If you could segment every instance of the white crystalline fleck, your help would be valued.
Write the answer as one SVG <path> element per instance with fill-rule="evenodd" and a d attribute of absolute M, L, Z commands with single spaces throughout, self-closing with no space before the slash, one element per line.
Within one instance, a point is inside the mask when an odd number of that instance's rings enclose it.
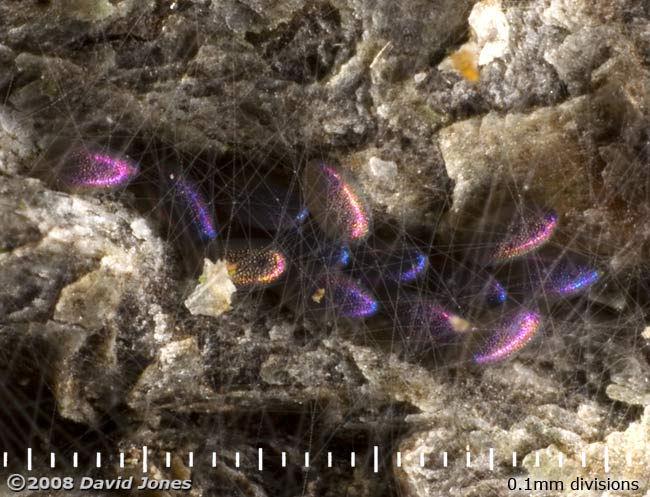
<path fill-rule="evenodd" d="M 275 325 L 269 330 L 269 338 L 275 341 L 286 340 L 290 340 L 293 335 L 295 328 L 295 323 L 283 322 Z"/>
<path fill-rule="evenodd" d="M 135 237 L 141 239 L 147 239 L 151 238 L 152 234 L 151 229 L 148 224 L 144 218 L 138 218 L 133 221 L 130 225 L 132 231 Z"/>
<path fill-rule="evenodd" d="M 388 119 L 390 116 L 390 108 L 391 107 L 386 104 L 381 104 L 376 108 L 377 115 L 383 119 Z"/>
<path fill-rule="evenodd" d="M 125 250 L 110 250 L 113 248 L 108 246 L 107 255 L 102 258 L 100 262 L 101 267 L 116 274 L 133 274 L 138 272 L 138 266 L 141 262 L 137 252 L 135 249 Z"/>
<path fill-rule="evenodd" d="M 161 343 L 166 342 L 170 340 L 172 336 L 171 329 L 170 331 L 169 317 L 164 312 L 158 312 L 153 315 L 154 323 L 154 338 L 157 342 Z M 156 310 L 160 310 L 160 306 L 155 305 Z"/>
<path fill-rule="evenodd" d="M 228 273 L 226 261 L 221 260 L 214 263 L 205 258 L 201 282 L 197 286 L 189 297 L 184 302 L 189 311 L 194 315 L 219 316 L 224 312 L 230 310 L 231 300 L 232 294 L 236 291 L 236 287 L 232 282 Z"/>
<path fill-rule="evenodd" d="M 557 26 L 571 31 L 575 31 L 583 27 L 597 25 L 598 21 L 593 15 L 594 5 L 591 1 L 577 0 L 551 0 L 549 6 L 542 13 L 541 18 L 546 25 Z"/>
<path fill-rule="evenodd" d="M 496 59 L 502 57 L 508 48 L 509 36 L 509 25 L 501 4 L 501 0 L 484 0 L 477 3 L 473 8 L 468 20 L 480 49 L 480 53 L 478 59 L 478 66 L 486 65 Z"/>
<path fill-rule="evenodd" d="M 396 163 L 392 161 L 386 161 L 376 157 L 371 157 L 367 164 L 367 171 L 372 177 L 383 182 L 390 183 L 394 183 L 395 179 L 397 176 L 398 172 Z"/>
<path fill-rule="evenodd" d="M 421 83 L 426 79 L 427 75 L 427 73 L 425 72 L 419 72 L 414 75 L 414 80 L 416 84 L 420 84 Z"/>
<path fill-rule="evenodd" d="M 643 331 L 641 335 L 641 336 L 647 340 L 650 340 L 650 326 L 646 326 Z"/>
<path fill-rule="evenodd" d="M 196 340 L 193 338 L 172 342 L 161 348 L 159 354 L 159 363 L 162 370 L 167 369 L 175 364 L 176 360 L 179 355 L 186 354 L 188 350 L 197 349 Z"/>
<path fill-rule="evenodd" d="M 456 51 L 444 59 L 438 66 L 439 70 L 446 72 L 460 72 L 467 80 L 474 81 L 478 79 L 478 67 L 486 65 L 495 60 L 504 57 L 508 50 L 510 33 L 508 21 L 501 4 L 501 0 L 482 0 L 475 4 L 468 19 L 471 29 L 471 38 Z"/>

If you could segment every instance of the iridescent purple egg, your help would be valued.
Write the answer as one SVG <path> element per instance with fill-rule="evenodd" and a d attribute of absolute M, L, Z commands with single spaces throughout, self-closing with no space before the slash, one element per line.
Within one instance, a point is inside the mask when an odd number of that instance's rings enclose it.
<path fill-rule="evenodd" d="M 287 270 L 288 262 L 284 254 L 273 245 L 265 241 L 251 241 L 231 242 L 224 255 L 228 265 L 228 271 L 232 281 L 238 289 L 247 288 L 262 288 L 279 282 Z"/>
<path fill-rule="evenodd" d="M 413 248 L 404 252 L 401 264 L 399 265 L 399 269 L 395 274 L 397 278 L 395 279 L 401 282 L 409 282 L 415 280 L 425 272 L 428 265 L 428 261 L 426 256 L 420 249 Z"/>
<path fill-rule="evenodd" d="M 453 261 L 443 254 L 432 257 L 431 268 L 428 274 L 428 287 L 438 295 L 443 295 L 451 299 L 454 304 L 462 308 L 467 306 L 476 307 L 501 305 L 506 301 L 507 295 L 506 289 L 493 275 L 482 269 L 466 265 L 459 261 Z"/>
<path fill-rule="evenodd" d="M 545 295 L 555 296 L 564 298 L 576 295 L 582 292 L 588 288 L 599 279 L 601 274 L 598 269 L 574 256 L 570 256 L 566 254 L 552 261 L 539 261 L 536 266 L 536 275 Z"/>
<path fill-rule="evenodd" d="M 507 231 L 501 239 L 488 252 L 488 258 L 490 262 L 497 263 L 520 257 L 538 248 L 548 241 L 557 227 L 558 218 L 556 213 L 549 209 L 539 209 L 533 208 L 518 214 L 508 225 Z"/>
<path fill-rule="evenodd" d="M 340 269 L 346 267 L 350 260 L 350 249 L 344 245 L 325 244 L 318 250 L 314 254 L 314 262 L 330 269 Z"/>
<path fill-rule="evenodd" d="M 492 276 L 491 275 L 485 286 L 480 289 L 480 295 L 483 295 L 487 304 L 491 306 L 495 306 L 503 304 L 507 298 L 507 293 L 505 289 L 501 283 Z"/>
<path fill-rule="evenodd" d="M 471 327 L 467 321 L 443 307 L 438 301 L 430 297 L 413 294 L 401 294 L 396 300 L 393 317 L 397 326 L 401 331 L 404 339 L 412 343 L 447 342 L 451 339 L 457 338 L 465 332 L 470 331 Z"/>
<path fill-rule="evenodd" d="M 300 225 L 308 216 L 308 211 L 297 194 L 273 180 L 266 178 L 257 179 L 256 173 L 252 173 L 252 178 L 247 178 L 246 182 L 240 180 L 235 184 L 225 188 L 225 192 L 232 219 L 244 226 L 251 227 L 270 234 L 280 231 L 292 229 Z"/>
<path fill-rule="evenodd" d="M 417 247 L 399 243 L 395 246 L 384 249 L 369 247 L 361 247 L 353 252 L 353 272 L 361 277 L 371 286 L 407 283 L 412 282 L 424 274 L 428 267 L 428 256 Z"/>
<path fill-rule="evenodd" d="M 490 332 L 480 345 L 477 352 L 473 356 L 473 361 L 479 364 L 488 364 L 498 362 L 511 356 L 515 353 L 520 350 L 534 338 L 541 328 L 541 317 L 538 312 L 531 310 L 522 310 L 513 313 L 507 317 Z"/>
<path fill-rule="evenodd" d="M 347 266 L 350 260 L 350 251 L 348 247 L 344 245 L 337 245 L 330 250 L 328 254 L 328 258 L 330 262 L 330 267 L 341 268 Z"/>
<path fill-rule="evenodd" d="M 169 194 L 171 198 L 173 209 L 178 212 L 182 219 L 188 219 L 194 230 L 202 240 L 207 241 L 215 239 L 217 235 L 216 223 L 213 216 L 211 206 L 206 200 L 198 185 L 188 178 L 181 175 L 172 174 L 168 176 Z"/>
<path fill-rule="evenodd" d="M 348 265 L 351 258 L 350 250 L 345 244 L 335 244 L 325 238 L 323 234 L 308 223 L 294 230 L 288 231 L 277 237 L 277 244 L 301 273 L 306 274 L 315 274 L 326 268 L 331 270 L 340 269 Z"/>
<path fill-rule="evenodd" d="M 541 251 L 527 256 L 516 263 L 503 269 L 500 273 L 504 275 L 505 280 L 512 293 L 521 297 L 535 297 L 547 300 L 563 299 L 578 295 L 586 290 L 600 278 L 602 272 L 581 256 L 560 248 L 546 247 Z"/>
<path fill-rule="evenodd" d="M 465 275 L 468 277 L 464 280 L 459 279 L 456 286 L 453 289 L 454 294 L 460 304 L 476 306 L 481 306 L 485 305 L 491 307 L 498 306 L 504 303 L 507 298 L 507 291 L 499 281 L 492 275 L 484 271 L 477 270 Z"/>
<path fill-rule="evenodd" d="M 312 311 L 316 311 L 330 317 L 357 318 L 369 317 L 378 311 L 378 303 L 371 293 L 352 278 L 337 272 L 322 272 L 311 281 L 304 285 L 306 292 L 304 296 L 306 307 Z"/>
<path fill-rule="evenodd" d="M 56 174 L 59 181 L 68 188 L 78 189 L 99 190 L 111 189 L 126 186 L 138 173 L 140 169 L 138 163 L 123 155 L 92 145 L 78 144 L 69 149 L 60 160 L 56 167 Z"/>
<path fill-rule="evenodd" d="M 521 205 L 516 208 L 506 207 L 491 212 L 487 222 L 484 217 L 476 221 L 472 227 L 465 232 L 458 235 L 461 250 L 465 255 L 464 260 L 480 266 L 487 265 L 497 265 L 514 260 L 536 250 L 548 242 L 558 226 L 558 215 L 552 210 L 535 206 Z"/>
<path fill-rule="evenodd" d="M 348 243 L 355 243 L 364 240 L 370 232 L 371 220 L 371 213 L 361 196 L 359 189 L 352 181 L 332 166 L 321 160 L 307 165 L 302 178 L 303 193 L 308 210 L 318 225 L 329 238 Z"/>

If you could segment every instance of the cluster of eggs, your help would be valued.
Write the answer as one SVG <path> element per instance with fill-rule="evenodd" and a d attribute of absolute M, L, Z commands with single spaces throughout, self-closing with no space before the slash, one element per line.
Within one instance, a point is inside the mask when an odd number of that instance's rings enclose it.
<path fill-rule="evenodd" d="M 207 198 L 199 184 L 184 174 L 166 174 L 164 193 L 174 199 L 176 213 L 206 245 L 216 243 L 219 247 L 218 256 L 226 260 L 231 278 L 238 290 L 271 289 L 297 312 L 332 319 L 360 320 L 381 314 L 391 320 L 401 339 L 418 347 L 454 342 L 471 342 L 471 361 L 480 364 L 493 363 L 509 357 L 539 333 L 543 319 L 537 303 L 541 300 L 564 299 L 580 294 L 599 278 L 600 273 L 594 266 L 577 255 L 547 243 L 557 228 L 557 215 L 550 209 L 529 206 L 517 208 L 516 214 L 484 227 L 455 244 L 456 255 L 400 240 L 385 243 L 373 233 L 371 212 L 358 186 L 340 169 L 323 160 L 306 164 L 300 179 L 300 194 L 294 194 L 285 187 L 268 180 L 248 181 L 229 192 L 231 218 L 254 229 L 259 228 L 272 235 L 266 238 L 220 241 L 221 235 L 214 212 L 217 202 Z M 108 189 L 127 185 L 140 173 L 139 164 L 125 155 L 78 143 L 67 148 L 56 164 L 56 181 L 68 188 L 87 190 Z M 478 325 L 465 313 L 478 308 L 497 318 L 486 325 Z"/>

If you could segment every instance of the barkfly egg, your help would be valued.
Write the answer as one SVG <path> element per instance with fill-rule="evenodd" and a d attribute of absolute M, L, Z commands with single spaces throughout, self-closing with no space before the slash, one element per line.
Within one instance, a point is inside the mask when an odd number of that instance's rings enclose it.
<path fill-rule="evenodd" d="M 340 170 L 324 161 L 320 160 L 311 162 L 306 166 L 302 178 L 302 186 L 305 202 L 310 214 L 321 229 L 330 239 L 352 244 L 361 242 L 369 235 L 371 224 L 371 212 L 363 198 L 359 186 Z"/>
<path fill-rule="evenodd" d="M 500 305 L 506 301 L 507 295 L 506 290 L 498 279 L 489 272 L 479 267 L 474 266 L 461 260 L 455 260 L 442 253 L 437 252 L 430 257 L 430 269 L 427 275 L 427 284 L 429 289 L 444 299 L 449 300 L 455 305 L 461 308 L 471 308 L 492 307 Z"/>
<path fill-rule="evenodd" d="M 171 214 L 184 225 L 188 225 L 192 234 L 196 236 L 204 242 L 210 242 L 217 237 L 217 226 L 214 216 L 211 202 L 208 201 L 200 186 L 186 174 L 175 172 L 168 172 L 162 177 L 166 188 L 164 195 L 165 202 L 170 208 Z"/>
<path fill-rule="evenodd" d="M 396 285 L 413 282 L 427 272 L 428 264 L 428 256 L 419 248 L 410 244 L 399 241 L 385 247 L 365 245 L 352 250 L 352 273 L 359 275 L 369 286 L 377 286 L 387 284 L 392 284 Z"/>
<path fill-rule="evenodd" d="M 548 242 L 558 226 L 558 216 L 552 209 L 525 204 L 515 207 L 498 209 L 487 221 L 483 219 L 474 224 L 473 228 L 461 236 L 461 244 L 467 260 L 475 260 L 478 265 L 496 265 L 516 259 L 536 250 Z"/>
<path fill-rule="evenodd" d="M 401 332 L 402 338 L 413 343 L 429 343 L 438 344 L 452 340 L 458 337 L 471 329 L 468 322 L 442 305 L 433 295 L 423 295 L 413 292 L 401 292 L 394 305 L 394 317 L 396 325 Z"/>
<path fill-rule="evenodd" d="M 272 235 L 278 232 L 294 229 L 301 225 L 308 215 L 308 211 L 298 193 L 292 189 L 284 186 L 272 178 L 258 178 L 255 174 L 251 177 L 234 181 L 222 188 L 227 198 L 218 202 L 218 208 L 230 211 L 231 223 L 236 223 L 240 225 L 258 230 L 268 235 Z"/>
<path fill-rule="evenodd" d="M 547 246 L 536 252 L 530 254 L 508 266 L 501 269 L 501 273 L 511 293 L 519 297 L 531 297 L 553 301 L 570 298 L 581 294 L 594 284 L 601 276 L 601 271 L 586 258 L 578 254 L 563 248 Z"/>
<path fill-rule="evenodd" d="M 91 141 L 84 141 L 79 139 L 67 140 L 63 138 L 51 143 L 46 153 L 46 160 L 49 169 L 48 174 L 57 185 L 65 189 L 75 191 L 105 191 L 125 187 L 137 176 L 140 170 L 139 164 L 124 153 Z"/>
<path fill-rule="evenodd" d="M 532 309 L 522 309 L 508 313 L 497 322 L 479 342 L 472 359 L 476 364 L 489 364 L 505 360 L 520 350 L 534 338 L 540 331 L 542 319 L 540 313 Z"/>
<path fill-rule="evenodd" d="M 355 319 L 370 317 L 378 311 L 379 305 L 374 295 L 365 287 L 355 279 L 338 271 L 324 269 L 314 274 L 304 274 L 297 276 L 285 298 L 286 303 L 301 313 L 316 318 L 323 318 L 327 320 L 336 320 L 340 318 Z"/>
<path fill-rule="evenodd" d="M 278 249 L 274 243 L 264 240 L 231 240 L 223 250 L 223 257 L 227 262 L 229 275 L 238 290 L 245 288 L 263 288 L 278 283 L 285 274 L 288 267 L 288 262 L 284 254 Z"/>

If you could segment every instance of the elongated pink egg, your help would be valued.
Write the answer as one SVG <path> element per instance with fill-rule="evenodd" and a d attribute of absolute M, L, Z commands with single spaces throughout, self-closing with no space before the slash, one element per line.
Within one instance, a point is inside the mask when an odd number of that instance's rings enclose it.
<path fill-rule="evenodd" d="M 302 179 L 305 202 L 309 211 L 323 232 L 330 238 L 341 242 L 354 243 L 364 240 L 370 232 L 371 220 L 370 210 L 362 198 L 358 186 L 331 165 L 323 161 L 318 161 L 307 164 Z"/>

